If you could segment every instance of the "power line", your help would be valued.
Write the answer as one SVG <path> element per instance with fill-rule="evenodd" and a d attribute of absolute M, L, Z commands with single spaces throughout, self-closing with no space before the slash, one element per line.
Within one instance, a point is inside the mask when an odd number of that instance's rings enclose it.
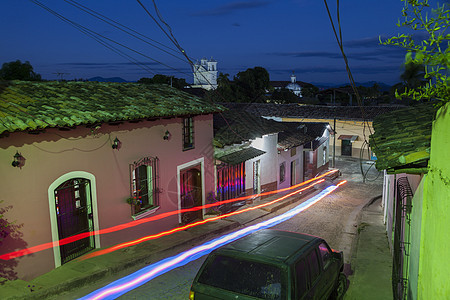
<path fill-rule="evenodd" d="M 111 49 L 112 46 L 108 44 L 109 47 L 105 45 L 106 41 L 100 41 L 99 37 L 109 41 L 129 50 L 149 59 L 170 69 L 172 69 L 178 72 L 186 75 L 190 75 L 170 66 L 159 61 L 151 57 L 131 48 L 112 39 L 100 34 L 81 25 L 75 22 L 68 19 L 36 0 L 29 0 L 32 2 L 40 6 L 54 15 L 66 22 L 75 27 L 82 32 L 93 38 L 97 41 L 103 45 Z M 124 54 L 125 55 L 129 57 L 128 55 Z M 94 35 L 96 36 L 95 39 Z M 143 65 L 142 63 L 139 64 Z"/>
<path fill-rule="evenodd" d="M 362 116 L 364 121 L 368 123 L 366 118 L 365 113 L 359 93 L 356 87 L 354 79 L 349 66 L 348 60 L 343 48 L 342 32 L 341 27 L 340 21 L 339 4 L 339 0 L 337 0 L 337 14 L 339 34 L 339 37 L 338 37 L 331 14 L 328 7 L 327 0 L 324 0 L 324 2 L 333 30 L 336 39 L 340 50 L 345 62 L 346 68 L 347 73 L 353 90 L 356 96 L 358 104 L 361 110 Z M 363 133 L 365 141 L 367 139 L 365 133 L 365 127 Z M 370 126 L 368 126 L 370 133 L 372 134 Z"/>
<path fill-rule="evenodd" d="M 157 25 L 172 42 L 180 51 L 186 58 L 192 68 L 192 72 L 195 72 L 194 68 L 194 64 L 187 54 L 185 50 L 181 46 L 173 34 L 171 27 L 163 20 L 155 1 L 152 0 L 156 12 L 158 17 L 161 21 L 168 29 L 171 34 L 167 33 L 161 25 L 142 3 L 140 0 L 137 1 L 145 11 L 152 19 Z M 231 128 L 232 127 L 220 111 L 219 113 L 220 115 L 226 123 L 229 129 L 243 140 L 245 140 L 244 138 Z M 225 98 L 217 89 L 213 89 L 215 93 L 225 100 Z M 207 83 L 212 86 L 211 82 L 200 72 L 200 74 Z"/>
<path fill-rule="evenodd" d="M 326 0 L 324 2 L 332 27 L 334 34 L 338 44 L 346 66 L 346 70 L 350 81 L 351 86 L 356 96 L 358 104 L 361 110 L 363 121 L 364 119 L 364 126 L 363 130 L 364 142 L 363 147 L 365 143 L 369 146 L 369 142 L 367 141 L 366 132 L 366 124 L 369 131 L 371 135 L 373 134 L 368 121 L 366 117 L 365 111 L 362 103 L 360 95 L 356 87 L 354 79 L 349 66 L 348 60 L 343 48 L 343 43 L 341 25 L 340 21 L 339 4 L 339 0 L 337 0 L 337 19 L 338 23 L 339 37 L 338 37 L 330 11 Z M 367 171 L 365 174 L 362 169 L 362 156 L 363 150 L 360 153 L 360 158 L 361 170 L 364 181 L 367 176 Z M 374 147 L 377 148 L 375 140 L 374 142 Z"/>
<path fill-rule="evenodd" d="M 46 10 L 65 22 L 79 30 L 81 32 L 87 35 L 95 40 L 102 45 L 119 55 L 125 58 L 134 64 L 138 66 L 148 72 L 154 74 L 154 72 L 148 67 L 115 47 L 100 39 L 89 31 L 88 29 L 66 18 L 54 11 L 50 9 L 50 8 L 35 0 L 29 0 L 32 2 Z"/>
<path fill-rule="evenodd" d="M 69 4 L 83 11 L 104 22 L 132 36 L 160 50 L 180 60 L 184 61 L 184 59 L 157 46 L 146 40 L 145 39 L 151 40 L 151 41 L 160 45 L 174 52 L 178 53 L 178 51 L 165 45 L 142 34 L 126 26 L 107 17 L 95 11 L 72 0 L 64 0 Z M 146 39 L 140 38 L 142 37 Z"/>

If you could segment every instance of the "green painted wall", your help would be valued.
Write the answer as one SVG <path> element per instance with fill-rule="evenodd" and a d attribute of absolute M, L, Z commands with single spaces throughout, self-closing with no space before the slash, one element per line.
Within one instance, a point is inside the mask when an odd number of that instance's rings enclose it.
<path fill-rule="evenodd" d="M 422 241 L 420 249 L 419 274 L 418 283 L 418 299 L 450 299 L 450 286 L 449 282 L 450 274 L 450 261 L 449 257 L 450 249 L 450 163 L 449 155 L 450 145 L 450 103 L 448 103 L 438 111 L 436 120 L 433 124 L 431 144 L 431 152 L 429 165 L 430 169 L 426 178 L 424 186 L 423 212 L 422 217 Z"/>
<path fill-rule="evenodd" d="M 408 278 L 408 300 L 414 300 L 418 298 L 417 291 L 419 269 L 420 247 L 422 212 L 423 193 L 426 174 L 422 179 L 414 194 L 412 202 L 412 210 L 410 215 L 411 219 L 411 225 L 409 233 L 410 235 L 410 250 Z"/>

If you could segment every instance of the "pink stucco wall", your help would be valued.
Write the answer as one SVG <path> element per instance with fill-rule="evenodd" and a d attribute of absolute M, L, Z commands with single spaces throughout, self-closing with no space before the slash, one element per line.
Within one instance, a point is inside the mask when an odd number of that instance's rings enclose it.
<path fill-rule="evenodd" d="M 61 131 L 57 129 L 47 129 L 46 132 L 34 135 L 22 132 L 11 133 L 8 137 L 0 138 L 0 200 L 4 201 L 1 206 L 13 205 L 5 216 L 8 220 L 23 224 L 21 231 L 23 235 L 22 239 L 26 244 L 6 244 L 0 248 L 0 254 L 52 241 L 48 191 L 51 184 L 60 177 L 70 172 L 83 171 L 91 174 L 95 177 L 99 227 L 101 229 L 124 223 L 132 222 L 130 207 L 124 200 L 130 196 L 130 182 L 129 165 L 146 156 L 159 157 L 159 180 L 161 192 L 159 197 L 160 209 L 154 214 L 158 214 L 178 209 L 177 167 L 203 157 L 204 161 L 205 194 L 214 190 L 213 155 L 212 141 L 213 137 L 212 115 L 194 116 L 194 140 L 195 148 L 187 151 L 182 151 L 182 118 L 165 119 L 135 123 L 126 122 L 119 125 L 104 124 L 97 128 L 78 127 L 69 131 Z M 151 222 L 121 231 L 100 236 L 101 248 L 106 247 L 178 226 L 178 215 L 155 222 Z M 28 280 L 51 270 L 54 266 L 53 250 L 49 249 L 16 260 L 14 268 L 19 278 Z M 25 165 L 21 169 L 10 166 L 16 150 L 26 158 Z M 122 143 L 120 150 L 112 150 L 111 143 L 117 137 Z M 172 134 L 169 141 L 162 139 L 167 129 Z"/>

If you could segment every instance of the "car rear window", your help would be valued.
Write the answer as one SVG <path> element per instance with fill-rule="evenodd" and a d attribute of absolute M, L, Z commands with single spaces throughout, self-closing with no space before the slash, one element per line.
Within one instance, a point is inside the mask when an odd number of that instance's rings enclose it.
<path fill-rule="evenodd" d="M 263 299 L 285 299 L 285 283 L 284 285 L 281 269 L 275 266 L 258 262 L 243 260 L 221 255 L 216 255 L 206 265 L 199 277 L 198 282 L 207 285 L 242 294 Z"/>

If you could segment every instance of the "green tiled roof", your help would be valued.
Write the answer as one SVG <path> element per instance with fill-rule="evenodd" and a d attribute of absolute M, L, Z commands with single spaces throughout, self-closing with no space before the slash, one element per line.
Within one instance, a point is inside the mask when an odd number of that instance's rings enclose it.
<path fill-rule="evenodd" d="M 222 111 L 223 107 L 209 102 L 166 85 L 151 85 L 132 83 L 66 82 L 34 82 L 13 81 L 0 83 L 0 133 L 8 132 L 43 129 L 49 127 L 68 127 L 109 122 L 128 121 L 151 118 L 206 114 Z"/>
<path fill-rule="evenodd" d="M 263 154 L 266 153 L 266 152 L 253 147 L 249 147 L 247 148 L 238 150 L 234 152 L 218 157 L 216 158 L 219 160 L 226 163 L 231 165 L 235 165 Z"/>
<path fill-rule="evenodd" d="M 404 172 L 411 173 L 422 173 L 426 169 L 430 154 L 432 125 L 437 109 L 433 103 L 423 103 L 404 109 L 395 111 L 378 116 L 373 123 L 374 132 L 370 137 L 370 147 L 377 156 L 376 167 L 379 170 L 387 170 L 388 173 L 400 173 Z"/>
<path fill-rule="evenodd" d="M 217 147 L 222 147 L 228 145 L 238 144 L 268 134 L 276 133 L 284 130 L 286 128 L 279 122 L 266 119 L 257 115 L 254 115 L 243 110 L 230 110 L 214 115 L 214 142 Z"/>

